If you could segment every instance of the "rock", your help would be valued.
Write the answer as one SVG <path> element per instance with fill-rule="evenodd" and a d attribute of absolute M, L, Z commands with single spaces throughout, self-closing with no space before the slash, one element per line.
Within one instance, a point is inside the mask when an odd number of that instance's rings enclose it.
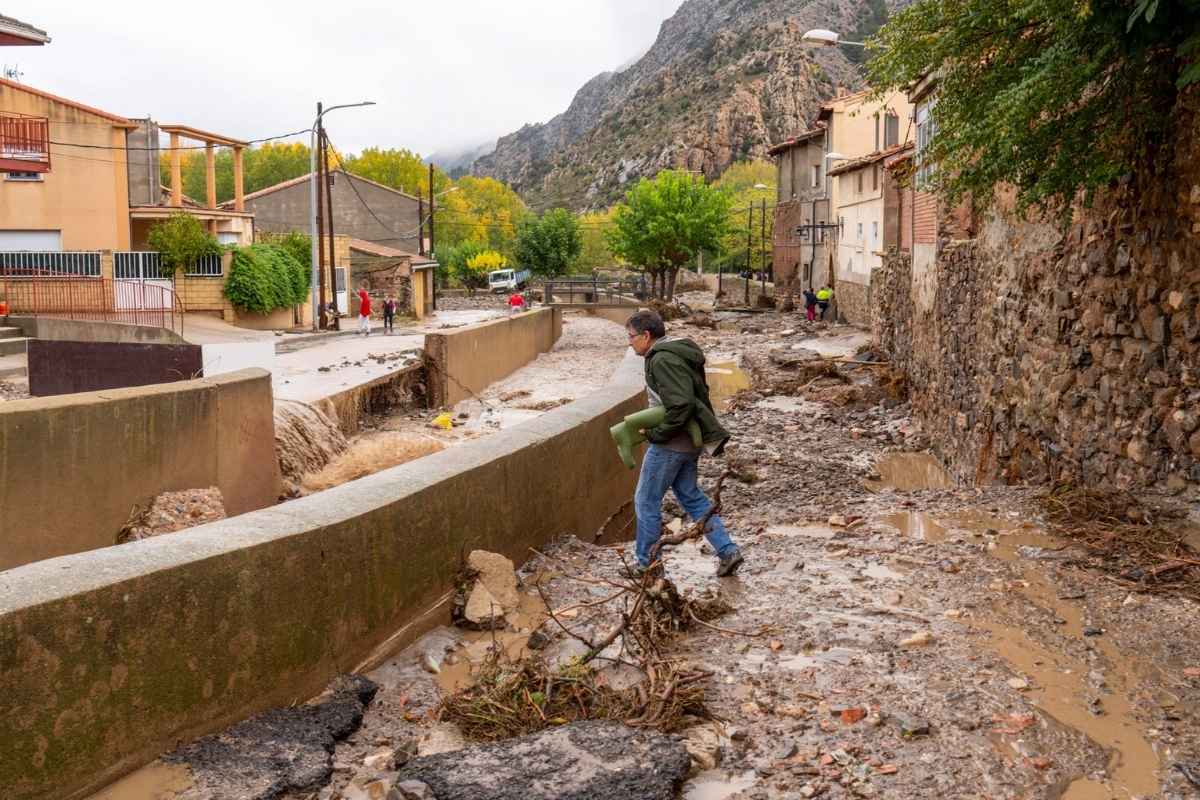
<path fill-rule="evenodd" d="M 1018 691 L 1023 691 L 1028 689 L 1030 685 L 1028 681 L 1022 678 L 1016 677 L 1007 680 L 1008 687 Z"/>
<path fill-rule="evenodd" d="M 355 777 L 343 790 L 340 796 L 340 800 L 392 800 L 393 783 L 384 777 L 369 775 L 361 775 Z"/>
<path fill-rule="evenodd" d="M 932 633 L 928 631 L 921 631 L 901 641 L 899 646 L 907 648 L 927 646 L 935 642 L 936 639 Z"/>
<path fill-rule="evenodd" d="M 930 727 L 928 722 L 921 718 L 901 712 L 891 712 L 890 718 L 895 721 L 900 729 L 902 736 L 909 737 L 928 735 L 930 732 Z"/>
<path fill-rule="evenodd" d="M 455 752 L 413 759 L 398 773 L 398 781 L 417 780 L 426 783 L 437 800 L 569 800 L 636 798 L 640 800 L 674 800 L 676 787 L 687 776 L 692 760 L 682 740 L 645 729 L 635 729 L 613 721 L 586 721 L 550 728 L 536 733 L 492 743 L 476 745 Z"/>
<path fill-rule="evenodd" d="M 367 755 L 363 760 L 363 766 L 368 770 L 375 772 L 383 772 L 395 769 L 395 752 L 390 749 L 383 749 Z"/>
<path fill-rule="evenodd" d="M 487 587 L 481 580 L 477 580 L 469 596 L 464 611 L 464 618 L 470 623 L 484 629 L 495 628 L 503 624 L 505 611 L 501 603 L 495 598 Z"/>
<path fill-rule="evenodd" d="M 421 781 L 407 780 L 396 784 L 387 800 L 437 800 L 436 796 L 427 784 Z"/>
<path fill-rule="evenodd" d="M 467 566 L 477 574 L 478 581 L 484 585 L 494 600 L 507 612 L 513 612 L 519 607 L 520 599 L 514 565 L 512 561 L 502 555 L 481 550 L 475 550 L 468 555 Z"/>
<path fill-rule="evenodd" d="M 1093 637 L 1103 635 L 1103 629 L 1099 627 L 1089 626 L 1084 628 L 1082 632 L 1084 637 Z"/>
<path fill-rule="evenodd" d="M 531 650 L 543 650 L 553 639 L 553 632 L 549 627 L 550 623 L 548 620 L 532 633 L 527 641 L 526 647 Z"/>
<path fill-rule="evenodd" d="M 582 642 L 573 638 L 563 638 L 546 648 L 542 654 L 549 668 L 556 669 L 568 665 L 574 659 L 582 658 L 588 651 L 588 647 Z M 588 635 L 581 631 L 581 635 Z"/>
<path fill-rule="evenodd" d="M 685 745 L 692 760 L 692 773 L 716 768 L 721 763 L 721 744 L 720 737 L 709 725 L 693 727 L 684 732 Z"/>
<path fill-rule="evenodd" d="M 423 669 L 431 674 L 439 674 L 441 670 L 440 664 L 435 655 L 428 651 L 421 652 L 420 662 Z"/>
<path fill-rule="evenodd" d="M 776 745 L 772 752 L 772 758 L 778 761 L 786 760 L 796 754 L 798 747 L 794 740 L 790 739 L 784 739 Z"/>

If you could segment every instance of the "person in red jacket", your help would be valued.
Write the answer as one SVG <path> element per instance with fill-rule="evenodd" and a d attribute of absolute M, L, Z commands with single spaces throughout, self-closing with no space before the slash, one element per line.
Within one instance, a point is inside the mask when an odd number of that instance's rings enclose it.
<path fill-rule="evenodd" d="M 509 298 L 508 302 L 510 313 L 519 313 L 525 310 L 525 302 L 524 298 L 519 292 L 515 291 Z"/>
<path fill-rule="evenodd" d="M 371 301 L 365 284 L 361 284 L 358 292 L 358 296 L 360 305 L 359 312 L 359 331 L 365 336 L 369 336 L 370 328 Z"/>

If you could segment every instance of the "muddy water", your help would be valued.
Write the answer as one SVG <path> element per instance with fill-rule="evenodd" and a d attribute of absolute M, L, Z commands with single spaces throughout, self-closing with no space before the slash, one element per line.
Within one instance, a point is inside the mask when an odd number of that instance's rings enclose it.
<path fill-rule="evenodd" d="M 727 410 L 730 399 L 739 392 L 751 388 L 750 377 L 741 368 L 736 359 L 708 363 L 705 368 L 706 378 L 709 387 L 711 400 L 715 409 L 719 411 Z"/>
<path fill-rule="evenodd" d="M 91 797 L 90 800 L 171 800 L 193 784 L 189 769 L 182 765 L 171 765 L 156 761 L 131 774 Z"/>
<path fill-rule="evenodd" d="M 686 783 L 683 792 L 683 800 L 724 800 L 752 786 L 756 781 L 756 775 L 754 771 L 730 774 L 720 770 L 708 770 L 698 774 Z"/>
<path fill-rule="evenodd" d="M 278 400 L 274 406 L 275 448 L 283 478 L 294 489 L 304 475 L 322 469 L 347 448 L 347 441 L 334 420 L 319 410 L 305 403 L 292 400 Z"/>
<path fill-rule="evenodd" d="M 903 511 L 882 516 L 881 521 L 895 528 L 903 535 L 930 542 L 938 542 L 945 539 L 954 531 L 964 531 L 975 535 L 988 534 L 996 534 L 1014 529 L 1016 524 L 1008 520 L 977 511 L 965 511 L 935 516 L 924 512 L 910 511 Z"/>
<path fill-rule="evenodd" d="M 431 454 L 446 448 L 442 442 L 423 433 L 401 432 L 375 432 L 356 437 L 340 454 L 333 457 L 324 467 L 304 475 L 301 481 L 302 490 L 307 493 L 321 491 Z"/>
<path fill-rule="evenodd" d="M 1103 672 L 1103 691 L 1099 695 L 1103 714 L 1097 715 L 1089 711 L 1089 698 L 1098 694 L 1088 686 L 1088 675 L 1095 667 L 1064 652 L 1045 647 L 1029 635 L 1024 628 L 1001 621 L 973 619 L 972 624 L 989 632 L 988 646 L 1017 669 L 1030 684 L 1029 700 L 1055 722 L 1081 732 L 1110 753 L 1108 782 L 1080 775 L 1061 793 L 1062 800 L 1125 800 L 1158 794 L 1160 759 L 1144 735 L 1143 726 L 1135 718 L 1130 697 L 1137 681 L 1135 658 L 1119 651 L 1106 636 L 1090 637 L 1088 642 L 1103 656 L 1108 668 Z M 1060 591 L 1046 579 L 1044 570 L 1025 563 L 1021 570 L 1023 579 L 1013 588 L 1066 623 L 1059 628 L 1067 638 L 1082 639 L 1084 627 L 1080 606 L 1059 597 Z M 1028 529 L 1000 536 L 990 551 L 996 557 L 1011 563 L 1023 563 L 1022 546 L 1058 550 L 1064 544 L 1037 532 Z M 1028 615 L 1018 606 L 1013 612 L 1017 620 Z"/>
<path fill-rule="evenodd" d="M 867 487 L 876 492 L 886 488 L 904 491 L 952 488 L 954 484 L 952 478 L 942 465 L 932 456 L 926 453 L 890 453 L 881 457 L 875 466 L 879 479 L 866 481 Z"/>

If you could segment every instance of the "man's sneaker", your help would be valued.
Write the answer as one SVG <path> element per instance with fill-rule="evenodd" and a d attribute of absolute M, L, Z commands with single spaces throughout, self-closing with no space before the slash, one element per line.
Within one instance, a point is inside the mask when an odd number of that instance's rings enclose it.
<path fill-rule="evenodd" d="M 739 549 L 735 547 L 725 555 L 720 557 L 716 575 L 722 577 L 733 575 L 742 564 L 744 559 Z"/>

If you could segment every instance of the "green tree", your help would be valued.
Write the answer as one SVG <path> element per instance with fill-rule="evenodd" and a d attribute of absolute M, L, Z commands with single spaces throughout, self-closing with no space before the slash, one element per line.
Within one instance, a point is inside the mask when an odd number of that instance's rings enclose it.
<path fill-rule="evenodd" d="M 615 208 L 610 208 L 603 211 L 587 213 L 580 216 L 579 223 L 582 243 L 580 255 L 576 262 L 577 271 L 588 272 L 617 265 L 618 259 L 610 248 L 606 232 L 612 227 Z"/>
<path fill-rule="evenodd" d="M 1151 164 L 1170 127 L 1170 115 L 1180 88 L 1200 79 L 1200 0 L 918 0 L 894 15 L 869 42 L 869 78 L 879 92 L 909 86 L 929 76 L 936 76 L 936 103 L 932 112 L 932 138 L 918 156 L 925 169 L 918 178 L 953 202 L 968 192 L 977 202 L 990 203 L 997 183 L 1015 186 L 1018 205 L 1065 212 L 1082 191 L 1085 202 L 1115 178 Z"/>
<path fill-rule="evenodd" d="M 256 237 L 261 243 L 275 245 L 283 249 L 305 268 L 311 270 L 312 260 L 312 252 L 311 248 L 312 238 L 309 234 L 293 231 L 286 233 L 276 233 L 263 231 L 257 233 Z"/>
<path fill-rule="evenodd" d="M 436 246 L 455 245 L 470 241 L 499 252 L 508 257 L 513 257 L 516 238 L 516 227 L 530 212 L 518 195 L 507 185 L 492 178 L 472 176 L 464 176 L 455 183 L 456 191 L 447 193 L 438 198 L 435 219 Z"/>
<path fill-rule="evenodd" d="M 302 143 L 268 143 L 243 150 L 243 168 L 244 192 L 251 193 L 309 173 L 310 148 Z M 204 203 L 206 199 L 206 157 L 203 150 L 188 149 L 180 152 L 182 192 L 197 202 Z M 217 148 L 214 159 L 216 192 L 218 204 L 234 198 L 233 155 L 229 148 Z M 170 186 L 170 151 L 163 151 L 160 156 L 160 181 L 163 186 Z"/>
<path fill-rule="evenodd" d="M 369 146 L 356 156 L 348 156 L 345 160 L 345 167 L 348 172 L 410 194 L 429 197 L 429 169 L 419 155 L 406 149 L 383 149 Z M 449 188 L 451 180 L 442 170 L 434 167 L 434 194 Z"/>
<path fill-rule="evenodd" d="M 756 270 L 765 268 L 771 260 L 775 201 L 777 197 L 777 171 L 775 165 L 762 161 L 743 161 L 732 164 L 714 185 L 729 192 L 732 198 L 728 229 L 723 239 L 725 258 L 714 260 L 712 267 L 724 262 L 730 268 Z M 766 209 L 765 232 L 762 220 L 764 202 Z"/>
<path fill-rule="evenodd" d="M 486 252 L 492 252 L 485 245 L 472 241 L 464 241 L 457 245 L 439 245 L 436 252 L 436 258 L 447 274 L 473 296 L 476 290 L 487 286 L 487 270 L 482 269 L 477 257 Z"/>
<path fill-rule="evenodd" d="M 668 170 L 660 172 L 654 179 L 643 178 L 626 195 L 624 202 L 617 206 L 614 216 L 614 226 L 609 234 L 609 243 L 614 253 L 632 264 L 643 266 L 652 276 L 655 296 L 669 300 L 673 299 L 675 281 L 678 269 L 703 251 L 718 254 L 723 251 L 723 238 L 728 231 L 731 198 L 728 192 L 706 184 L 704 180 L 682 171 Z"/>
<path fill-rule="evenodd" d="M 282 247 L 271 244 L 257 244 L 234 249 L 230 270 L 224 288 L 225 296 L 236 306 L 255 313 L 266 313 L 304 303 L 308 297 L 311 273 Z"/>
<path fill-rule="evenodd" d="M 147 235 L 147 243 L 150 248 L 159 251 L 162 265 L 172 271 L 185 269 L 202 257 L 218 255 L 222 252 L 221 247 L 216 238 L 207 232 L 197 219 L 183 212 L 175 212 L 166 219 L 152 225 Z"/>
<path fill-rule="evenodd" d="M 540 276 L 551 278 L 560 276 L 569 272 L 581 253 L 582 243 L 579 221 L 571 212 L 561 208 L 545 211 L 540 218 L 528 217 L 517 226 L 514 255 L 517 262 Z"/>

